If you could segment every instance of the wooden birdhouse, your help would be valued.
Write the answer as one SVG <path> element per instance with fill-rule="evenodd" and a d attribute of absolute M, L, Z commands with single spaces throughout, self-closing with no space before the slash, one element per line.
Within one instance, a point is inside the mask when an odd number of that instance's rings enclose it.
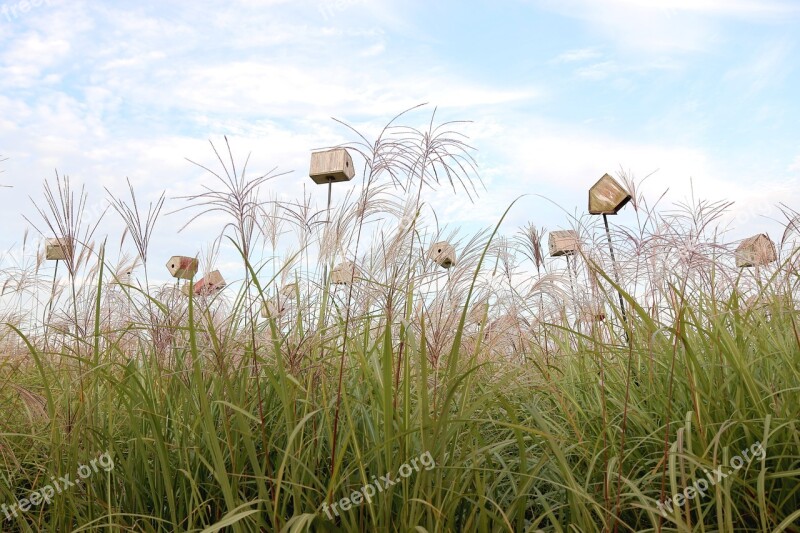
<path fill-rule="evenodd" d="M 759 234 L 743 240 L 736 250 L 736 265 L 740 268 L 747 267 L 762 266 L 770 263 L 776 261 L 777 255 L 775 246 L 767 234 Z"/>
<path fill-rule="evenodd" d="M 281 295 L 288 298 L 295 296 L 297 289 L 297 283 L 290 283 L 283 286 L 280 291 Z"/>
<path fill-rule="evenodd" d="M 74 251 L 74 247 L 72 242 L 65 238 L 57 239 L 59 238 L 51 238 L 46 240 L 45 247 L 45 256 L 46 260 L 66 260 Z"/>
<path fill-rule="evenodd" d="M 474 324 L 480 324 L 488 318 L 489 300 L 484 298 L 473 305 L 467 315 L 467 323 Z"/>
<path fill-rule="evenodd" d="M 607 173 L 589 189 L 589 213 L 595 215 L 602 214 L 604 215 L 617 214 L 620 209 L 632 199 L 629 193 L 615 180 Z"/>
<path fill-rule="evenodd" d="M 318 184 L 324 184 L 351 180 L 355 174 L 355 170 L 351 156 L 345 148 L 336 148 L 330 150 L 315 152 L 311 153 L 311 162 L 309 175 L 314 182 Z"/>
<path fill-rule="evenodd" d="M 586 305 L 580 310 L 578 320 L 584 323 L 601 322 L 605 320 L 606 316 L 605 307 L 601 304 L 596 303 Z"/>
<path fill-rule="evenodd" d="M 118 272 L 117 272 L 114 279 L 112 279 L 110 283 L 113 285 L 127 285 L 131 284 L 132 276 L 132 269 L 124 269 Z"/>
<path fill-rule="evenodd" d="M 200 296 L 208 296 L 223 289 L 227 284 L 219 271 L 215 270 L 205 276 L 194 284 L 194 294 Z"/>
<path fill-rule="evenodd" d="M 172 276 L 178 279 L 182 279 L 191 280 L 197 273 L 199 265 L 198 260 L 195 258 L 180 256 L 173 256 L 166 264 L 166 266 Z"/>
<path fill-rule="evenodd" d="M 578 239 L 577 232 L 573 230 L 566 230 L 564 231 L 552 231 L 549 235 L 549 249 L 551 257 L 556 257 L 575 254 L 578 250 Z"/>
<path fill-rule="evenodd" d="M 356 270 L 355 263 L 348 261 L 346 261 L 334 267 L 331 273 L 331 283 L 335 285 L 348 285 L 353 283 Z"/>
<path fill-rule="evenodd" d="M 448 269 L 456 265 L 456 255 L 454 247 L 445 241 L 440 241 L 432 245 L 429 250 L 429 256 L 435 263 L 444 268 Z"/>
<path fill-rule="evenodd" d="M 285 313 L 286 309 L 285 305 L 282 305 L 278 300 L 273 298 L 262 303 L 261 308 L 261 316 L 268 319 L 271 318 L 276 319 Z"/>

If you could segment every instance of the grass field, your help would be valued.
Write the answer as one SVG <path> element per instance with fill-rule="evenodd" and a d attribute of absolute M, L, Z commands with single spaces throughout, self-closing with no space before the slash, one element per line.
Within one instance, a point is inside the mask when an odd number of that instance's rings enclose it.
<path fill-rule="evenodd" d="M 421 130 L 391 124 L 374 140 L 348 145 L 365 169 L 353 193 L 330 213 L 313 209 L 307 197 L 289 205 L 265 199 L 273 174 L 249 178 L 225 147 L 210 178 L 219 186 L 185 199 L 189 223 L 214 212 L 228 219 L 217 245 L 233 249 L 241 260 L 242 278 L 220 292 L 185 296 L 177 285 L 164 282 L 163 259 L 148 254 L 165 198 L 154 199 L 146 212 L 134 197 L 113 197 L 111 216 L 121 215 L 135 260 L 111 257 L 99 220 L 82 219 L 88 195 L 64 178 L 48 181 L 33 227 L 75 244 L 55 274 L 43 258 L 4 273 L 6 306 L 0 363 L 1 531 L 800 531 L 800 334 L 796 301 L 798 279 L 795 214 L 790 209 L 777 260 L 760 268 L 739 269 L 715 227 L 727 205 L 701 202 L 668 210 L 649 205 L 624 175 L 638 223 L 612 229 L 617 265 L 610 262 L 605 234 L 596 219 L 572 220 L 582 245 L 569 262 L 545 258 L 545 230 L 533 225 L 508 233 L 498 211 L 498 226 L 472 236 L 440 229 L 421 203 L 423 189 L 441 182 L 473 192 L 478 174 L 456 123 Z M 453 242 L 459 259 L 451 269 L 440 269 L 427 252 L 431 242 Z M 346 259 L 357 264 L 354 282 L 335 286 L 321 276 Z"/>

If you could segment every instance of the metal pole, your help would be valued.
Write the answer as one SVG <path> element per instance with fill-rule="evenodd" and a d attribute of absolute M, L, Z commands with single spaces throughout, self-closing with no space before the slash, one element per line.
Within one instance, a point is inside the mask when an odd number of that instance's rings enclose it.
<path fill-rule="evenodd" d="M 570 286 L 572 295 L 573 303 L 573 311 L 575 315 L 575 324 L 580 335 L 580 311 L 577 296 L 575 290 L 575 281 L 573 278 L 573 269 L 571 268 L 570 255 L 572 254 L 566 254 L 567 269 L 570 281 Z M 566 313 L 566 307 L 565 310 Z"/>
<path fill-rule="evenodd" d="M 329 224 L 330 220 L 330 212 L 332 196 L 332 186 L 333 180 L 329 178 L 328 183 L 328 187 L 327 208 L 327 221 Z"/>
<path fill-rule="evenodd" d="M 333 179 L 328 177 L 328 185 L 327 208 L 326 223 L 326 227 L 330 232 L 330 214 L 332 195 L 332 189 Z M 323 267 L 323 276 L 322 285 L 325 286 L 327 285 L 328 275 L 328 266 L 326 262 Z"/>
<path fill-rule="evenodd" d="M 570 282 L 570 286 L 573 299 L 573 302 L 576 302 L 577 298 L 575 291 L 574 281 L 573 276 L 573 272 L 570 263 L 570 254 L 566 254 L 567 268 Z"/>
<path fill-rule="evenodd" d="M 55 259 L 55 265 L 54 274 L 51 291 L 51 295 L 45 321 L 45 339 L 48 333 L 49 327 L 49 322 L 52 316 L 53 301 L 55 296 L 56 288 L 58 267 L 59 261 Z"/>
<path fill-rule="evenodd" d="M 613 268 L 614 278 L 617 285 L 620 288 L 620 280 L 617 267 L 609 226 L 606 214 L 603 214 L 603 219 L 608 242 Z M 630 340 L 627 331 L 627 316 L 623 297 L 620 289 L 618 288 L 618 294 L 621 311 L 624 323 L 624 333 L 627 344 L 630 344 Z"/>

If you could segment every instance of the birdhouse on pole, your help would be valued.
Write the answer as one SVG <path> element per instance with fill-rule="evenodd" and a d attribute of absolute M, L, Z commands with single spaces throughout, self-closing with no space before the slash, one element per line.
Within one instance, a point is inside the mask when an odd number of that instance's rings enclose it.
<path fill-rule="evenodd" d="M 600 303 L 589 303 L 581 308 L 579 312 L 578 320 L 583 323 L 601 322 L 605 320 L 606 314 L 604 306 Z"/>
<path fill-rule="evenodd" d="M 296 283 L 290 283 L 283 286 L 280 290 L 280 294 L 285 297 L 289 298 L 295 296 L 298 287 Z"/>
<path fill-rule="evenodd" d="M 316 184 L 325 184 L 352 180 L 355 174 L 355 170 L 351 156 L 345 148 L 336 148 L 330 150 L 315 152 L 311 153 L 311 162 L 309 175 Z"/>
<path fill-rule="evenodd" d="M 456 255 L 454 247 L 445 241 L 441 241 L 433 244 L 429 250 L 429 257 L 438 265 L 446 269 L 448 269 L 456 265 Z"/>
<path fill-rule="evenodd" d="M 589 189 L 589 213 L 593 215 L 608 215 L 617 214 L 621 208 L 631 200 L 630 194 L 613 178 L 609 174 L 605 174 Z"/>
<path fill-rule="evenodd" d="M 72 242 L 65 238 L 51 238 L 46 240 L 45 247 L 45 256 L 46 260 L 66 260 L 74 251 L 74 247 Z"/>
<path fill-rule="evenodd" d="M 346 261 L 334 267 L 331 273 L 331 283 L 335 285 L 349 285 L 353 283 L 355 277 L 356 267 L 354 263 L 349 261 Z"/>
<path fill-rule="evenodd" d="M 616 262 L 612 240 L 607 216 L 617 214 L 621 208 L 631 200 L 631 195 L 615 180 L 609 174 L 605 174 L 589 189 L 589 213 L 593 215 L 602 215 L 614 272 L 614 278 L 617 284 L 620 285 L 620 277 Z M 617 289 L 623 322 L 627 325 L 627 316 L 622 289 Z M 624 334 L 628 345 L 631 341 L 626 329 Z"/>
<path fill-rule="evenodd" d="M 766 265 L 777 260 L 777 255 L 775 246 L 773 242 L 767 234 L 759 234 L 743 240 L 736 250 L 736 264 L 738 268 L 751 267 L 756 267 Z"/>
<path fill-rule="evenodd" d="M 489 302 L 488 298 L 483 298 L 473 305 L 469 311 L 467 317 L 467 323 L 474 324 L 480 324 L 488 319 L 489 306 Z"/>
<path fill-rule="evenodd" d="M 132 278 L 132 274 L 133 270 L 130 268 L 120 270 L 110 282 L 111 285 L 127 285 L 131 284 Z"/>
<path fill-rule="evenodd" d="M 207 296 L 220 291 L 227 285 L 221 273 L 217 270 L 215 270 L 205 276 L 194 284 L 194 294 L 198 296 Z M 185 285 L 183 289 L 184 293 L 188 296 L 188 289 L 189 285 Z"/>
<path fill-rule="evenodd" d="M 549 249 L 551 257 L 557 257 L 567 255 L 574 255 L 578 250 L 578 238 L 576 230 L 565 230 L 563 231 L 552 231 L 549 235 Z"/>
<path fill-rule="evenodd" d="M 280 303 L 277 299 L 273 298 L 262 303 L 261 308 L 261 316 L 268 319 L 271 318 L 276 319 L 283 315 L 286 310 L 286 307 Z"/>
<path fill-rule="evenodd" d="M 174 256 L 167 262 L 166 266 L 172 276 L 178 279 L 182 279 L 191 280 L 197 273 L 199 265 L 198 260 L 194 258 L 182 256 Z"/>

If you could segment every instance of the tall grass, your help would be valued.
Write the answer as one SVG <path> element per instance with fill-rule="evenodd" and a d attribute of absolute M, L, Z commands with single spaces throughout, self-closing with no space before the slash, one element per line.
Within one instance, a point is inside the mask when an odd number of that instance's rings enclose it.
<path fill-rule="evenodd" d="M 51 503 L 2 519 L 2 531 L 576 531 L 799 531 L 800 505 L 800 343 L 795 306 L 798 256 L 792 241 L 796 218 L 789 208 L 780 263 L 757 273 L 737 271 L 716 227 L 725 205 L 696 202 L 661 211 L 636 193 L 636 227 L 613 229 L 622 282 L 615 282 L 594 220 L 572 220 L 585 245 L 569 267 L 543 258 L 543 231 L 532 225 L 508 239 L 501 225 L 469 237 L 441 228 L 428 217 L 419 190 L 435 184 L 437 174 L 472 191 L 469 149 L 447 125 L 417 130 L 391 122 L 372 143 L 360 135 L 364 180 L 334 211 L 331 224 L 304 199 L 285 203 L 260 198 L 270 173 L 249 179 L 229 146 L 215 177 L 224 187 L 189 197 L 194 207 L 223 210 L 231 219 L 220 237 L 240 252 L 245 280 L 220 294 L 184 297 L 176 286 L 120 277 L 130 265 L 110 260 L 107 247 L 76 237 L 84 248 L 68 279 L 82 281 L 54 309 L 69 319 L 63 326 L 48 318 L 48 332 L 25 321 L 6 321 L 0 365 L 0 459 L 0 504 L 10 505 L 107 451 L 115 467 L 55 496 Z M 765 453 L 665 517 L 658 505 L 757 443 Z M 146 264 L 148 245 L 164 199 L 159 196 L 143 222 L 131 187 L 132 206 L 117 198 L 112 204 L 133 236 L 138 260 Z M 330 520 L 323 509 L 389 473 L 397 483 Z M 427 258 L 427 244 L 445 239 L 458 245 L 459 261 L 449 272 L 438 269 Z M 334 286 L 319 277 L 324 268 L 345 259 L 357 263 L 357 280 L 350 286 Z M 428 451 L 437 465 L 400 479 L 400 468 Z M 261 305 L 277 300 L 272 318 L 256 321 Z M 627 322 L 615 297 L 618 287 L 626 300 Z M 295 244 L 290 250 L 275 250 L 287 235 Z"/>

